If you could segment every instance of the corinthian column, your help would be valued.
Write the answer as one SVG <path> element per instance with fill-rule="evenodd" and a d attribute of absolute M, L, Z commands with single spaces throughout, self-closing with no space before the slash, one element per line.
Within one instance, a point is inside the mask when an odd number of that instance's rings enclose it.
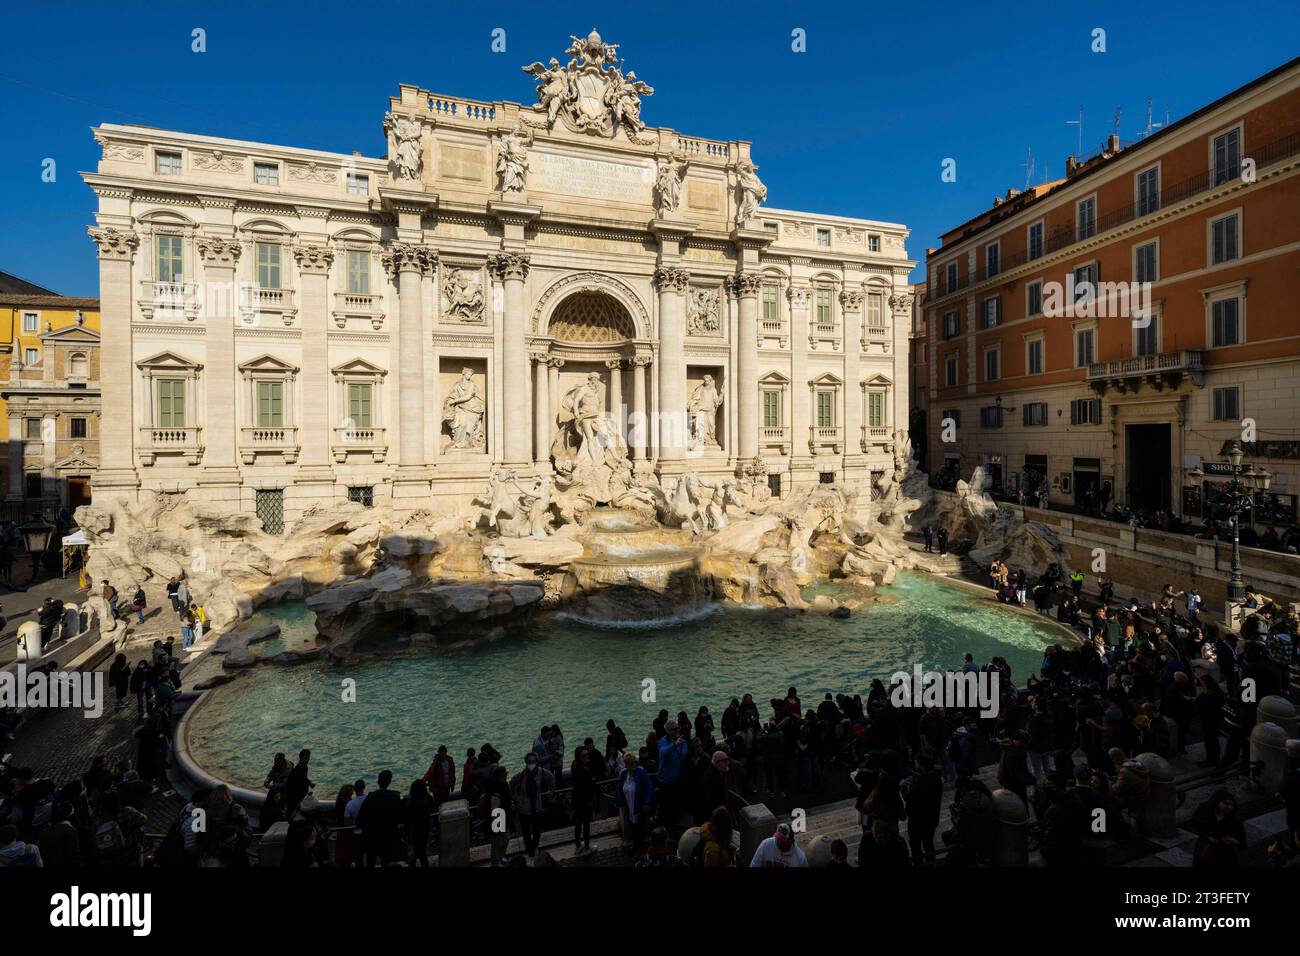
<path fill-rule="evenodd" d="M 104 491 L 109 496 L 127 497 L 139 484 L 134 465 L 136 434 L 132 399 L 136 378 L 132 355 L 132 261 L 140 239 L 134 231 L 109 226 L 87 230 L 99 250 L 101 327 L 100 368 L 102 415 L 100 421 L 100 466 L 92 480 L 97 502 Z"/>
<path fill-rule="evenodd" d="M 301 427 L 299 469 L 310 468 L 332 470 L 329 465 L 332 430 L 329 412 L 330 379 L 327 338 L 327 282 L 334 255 L 333 250 L 323 245 L 301 244 L 293 247 L 293 254 L 298 266 L 301 286 L 302 348 L 302 375 L 304 400 L 300 420 Z"/>
<path fill-rule="evenodd" d="M 629 436 L 633 460 L 640 462 L 647 458 L 650 441 L 649 412 L 647 398 L 647 371 L 650 361 L 650 356 L 637 355 L 632 360 L 634 378 L 633 389 L 633 413 L 636 417 L 629 431 Z"/>
<path fill-rule="evenodd" d="M 382 258 L 385 268 L 398 282 L 399 302 L 398 434 L 399 438 L 399 467 L 406 469 L 423 468 L 425 464 L 424 445 L 424 420 L 425 414 L 423 360 L 422 305 L 421 288 L 423 277 L 430 273 L 436 261 L 434 251 L 415 243 L 393 242 L 385 251 Z"/>
<path fill-rule="evenodd" d="M 519 253 L 499 253 L 489 259 L 489 267 L 504 284 L 504 296 L 502 380 L 508 389 L 521 386 L 527 381 L 528 372 L 525 339 L 526 328 L 524 283 L 529 269 L 529 257 Z M 504 429 L 502 458 L 505 465 L 524 466 L 530 462 L 529 448 L 528 419 L 526 415 L 504 414 L 503 419 Z"/>
<path fill-rule="evenodd" d="M 736 276 L 735 287 L 739 302 L 737 347 L 738 369 L 737 385 L 738 405 L 738 457 L 743 462 L 749 462 L 758 455 L 758 296 L 763 282 L 759 273 L 744 273 Z"/>
<path fill-rule="evenodd" d="M 550 368 L 549 357 L 544 353 L 535 353 L 532 357 L 534 368 L 534 458 L 539 465 L 547 462 L 549 458 L 550 432 L 550 405 L 549 388 Z"/>
<path fill-rule="evenodd" d="M 689 278 L 686 270 L 674 268 L 659 268 L 655 274 L 659 300 L 659 460 L 662 465 L 679 463 L 684 457 L 686 434 L 686 376 L 684 346 L 685 324 L 685 299 Z"/>
<path fill-rule="evenodd" d="M 203 418 L 203 468 L 205 484 L 208 478 L 223 479 L 221 471 L 237 469 L 236 447 L 239 423 L 235 414 L 236 402 L 235 324 L 236 318 L 235 269 L 243 247 L 235 238 L 219 236 L 199 236 L 195 242 L 195 249 L 204 266 L 206 348 L 204 376 L 205 412 Z"/>
<path fill-rule="evenodd" d="M 861 468 L 863 464 L 863 392 L 860 381 L 860 362 L 864 292 L 859 289 L 845 289 L 839 296 L 843 312 L 844 376 L 844 465 L 846 473 L 853 467 Z"/>

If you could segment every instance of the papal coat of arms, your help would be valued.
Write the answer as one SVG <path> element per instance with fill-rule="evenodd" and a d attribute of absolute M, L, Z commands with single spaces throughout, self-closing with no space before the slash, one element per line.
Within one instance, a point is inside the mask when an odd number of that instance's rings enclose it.
<path fill-rule="evenodd" d="M 576 131 L 612 138 L 621 126 L 631 134 L 646 129 L 640 118 L 641 97 L 652 95 L 653 89 L 637 78 L 634 72 L 623 73 L 617 57 L 617 44 L 605 44 L 594 28 L 585 39 L 571 35 L 572 44 L 565 52 L 571 59 L 563 66 L 553 57 L 547 66 L 539 61 L 521 69 L 537 78 L 538 107 L 547 113 L 546 128 L 552 128 L 557 118 Z"/>

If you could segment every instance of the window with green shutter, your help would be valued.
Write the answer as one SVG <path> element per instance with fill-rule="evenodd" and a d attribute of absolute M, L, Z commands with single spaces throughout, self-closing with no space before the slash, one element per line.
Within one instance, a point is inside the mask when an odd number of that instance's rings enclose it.
<path fill-rule="evenodd" d="M 829 391 L 818 391 L 817 396 L 817 427 L 834 427 L 834 416 L 833 393 Z"/>
<path fill-rule="evenodd" d="M 284 383 L 279 381 L 259 381 L 257 385 L 257 417 L 256 424 L 260 427 L 279 427 L 284 425 L 283 404 L 283 393 Z"/>
<path fill-rule="evenodd" d="M 258 242 L 256 246 L 257 278 L 258 287 L 262 289 L 281 289 L 281 246 L 276 243 L 268 243 Z"/>
<path fill-rule="evenodd" d="M 765 390 L 762 395 L 763 403 L 763 426 L 768 427 L 781 427 L 782 423 L 781 393 L 776 390 Z"/>
<path fill-rule="evenodd" d="M 353 427 L 369 428 L 372 424 L 372 383 L 349 383 L 348 388 L 348 415 Z"/>
<path fill-rule="evenodd" d="M 182 237 L 177 235 L 164 235 L 155 235 L 156 267 L 155 277 L 158 281 L 173 282 L 180 282 L 183 278 L 183 266 Z"/>
<path fill-rule="evenodd" d="M 183 379 L 159 379 L 157 383 L 157 426 L 168 428 L 185 428 L 185 383 Z"/>
<path fill-rule="evenodd" d="M 884 392 L 870 392 L 868 395 L 868 421 L 869 427 L 878 428 L 884 426 Z"/>
<path fill-rule="evenodd" d="M 780 317 L 777 285 L 765 284 L 762 289 L 762 317 L 764 322 L 780 322 Z"/>
<path fill-rule="evenodd" d="M 346 257 L 347 275 L 347 292 L 354 294 L 363 295 L 369 294 L 370 264 L 370 257 L 368 252 L 361 250 L 349 250 Z"/>
<path fill-rule="evenodd" d="M 816 320 L 818 324 L 825 325 L 829 325 L 833 322 L 831 307 L 831 291 L 827 289 L 819 289 L 816 293 Z"/>

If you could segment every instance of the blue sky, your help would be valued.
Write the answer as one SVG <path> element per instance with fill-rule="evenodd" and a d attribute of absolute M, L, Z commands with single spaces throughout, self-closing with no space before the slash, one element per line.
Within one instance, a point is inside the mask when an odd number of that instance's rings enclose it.
<path fill-rule="evenodd" d="M 1083 106 L 1085 153 L 1112 131 L 1115 109 L 1122 109 L 1121 136 L 1135 140 L 1145 127 L 1149 97 L 1159 120 L 1180 117 L 1286 61 L 1300 51 L 1300 21 L 1295 0 L 1252 2 L 1243 10 L 1220 2 L 995 4 L 699 2 L 412 2 L 150 3 L 9 4 L 0 41 L 0 268 L 69 295 L 97 295 L 97 265 L 84 228 L 93 221 L 94 196 L 76 173 L 94 168 L 99 152 L 88 128 L 100 122 L 133 122 L 193 132 L 373 155 L 383 152 L 382 116 L 400 81 L 459 96 L 532 102 L 532 83 L 519 66 L 562 54 L 570 34 L 584 35 L 594 25 L 656 93 L 643 106 L 643 120 L 703 137 L 750 140 L 773 206 L 905 222 L 913 229 L 908 250 L 920 263 L 941 232 L 988 206 L 994 196 L 1024 184 L 1026 149 L 1035 152 L 1035 182 L 1058 177 L 1077 142 L 1076 127 L 1065 124 Z M 506 53 L 491 52 L 491 30 L 506 29 Z M 957 159 L 957 182 L 941 182 L 941 162 Z M 207 52 L 191 52 L 191 30 L 206 30 Z M 1090 51 L 1094 28 L 1106 30 L 1106 53 Z M 793 53 L 791 32 L 806 30 L 807 52 Z M 45 159 L 55 160 L 55 182 L 41 181 Z"/>

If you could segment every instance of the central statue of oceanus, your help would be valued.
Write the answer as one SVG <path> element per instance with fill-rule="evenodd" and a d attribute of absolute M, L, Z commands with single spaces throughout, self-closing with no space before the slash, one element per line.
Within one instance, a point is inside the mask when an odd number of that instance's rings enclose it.
<path fill-rule="evenodd" d="M 570 389 L 562 398 L 556 420 L 557 431 L 551 446 L 551 455 L 556 473 L 563 488 L 580 494 L 594 503 L 608 503 L 620 498 L 635 486 L 627 445 L 615 420 L 605 411 L 604 386 L 598 373 L 590 372 L 582 383 Z"/>

